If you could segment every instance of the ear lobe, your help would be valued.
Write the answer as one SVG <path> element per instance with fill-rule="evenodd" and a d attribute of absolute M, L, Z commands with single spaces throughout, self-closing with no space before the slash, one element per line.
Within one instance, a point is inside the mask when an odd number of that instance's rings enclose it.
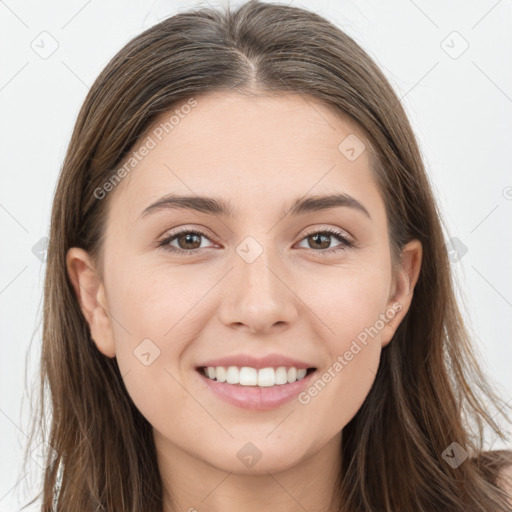
<path fill-rule="evenodd" d="M 418 280 L 420 272 L 422 259 L 422 246 L 420 240 L 413 240 L 404 246 L 401 255 L 401 260 L 398 268 L 394 285 L 394 291 L 392 292 L 387 305 L 389 314 L 387 318 L 391 317 L 382 331 L 382 345 L 383 347 L 390 342 L 396 330 L 408 311 L 412 301 L 415 286 Z"/>
<path fill-rule="evenodd" d="M 89 254 L 81 248 L 74 247 L 68 250 L 66 259 L 67 271 L 83 314 L 89 326 L 91 335 L 98 349 L 105 355 L 109 357 L 115 357 L 115 348 L 111 323 L 108 306 L 106 299 L 104 287 L 95 270 Z"/>

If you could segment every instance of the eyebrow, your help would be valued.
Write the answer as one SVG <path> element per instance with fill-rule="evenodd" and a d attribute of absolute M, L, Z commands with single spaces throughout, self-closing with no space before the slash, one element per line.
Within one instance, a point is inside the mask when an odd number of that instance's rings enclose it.
<path fill-rule="evenodd" d="M 231 203 L 211 197 L 199 196 L 181 196 L 173 194 L 169 194 L 162 197 L 144 209 L 139 216 L 140 219 L 158 211 L 166 210 L 181 209 L 192 210 L 212 215 L 234 218 L 236 213 Z M 284 209 L 282 215 L 290 214 L 296 216 L 307 213 L 339 207 L 345 207 L 352 208 L 361 212 L 371 219 L 369 212 L 360 202 L 350 195 L 342 193 L 328 195 L 303 197 L 296 199 L 287 213 Z"/>

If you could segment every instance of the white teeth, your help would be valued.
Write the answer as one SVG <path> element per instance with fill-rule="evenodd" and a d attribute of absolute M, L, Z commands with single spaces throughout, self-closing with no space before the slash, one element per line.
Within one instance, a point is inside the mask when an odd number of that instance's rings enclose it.
<path fill-rule="evenodd" d="M 216 367 L 218 368 L 213 368 L 213 377 L 209 377 L 212 378 L 216 378 L 218 382 L 225 382 L 226 380 L 226 371 L 224 367 Z"/>
<path fill-rule="evenodd" d="M 287 372 L 286 368 L 284 367 L 278 367 L 276 371 L 275 372 L 275 384 L 280 385 L 288 383 Z"/>
<path fill-rule="evenodd" d="M 272 368 L 263 368 L 258 371 L 258 380 L 257 384 L 261 387 L 268 387 L 276 385 L 276 371 Z M 242 386 L 245 383 L 241 382 Z"/>
<path fill-rule="evenodd" d="M 249 385 L 253 386 L 258 384 L 261 385 L 259 382 L 260 378 L 256 369 L 249 367 L 241 367 L 239 373 L 239 383 L 243 385 Z"/>
<path fill-rule="evenodd" d="M 220 366 L 218 367 L 208 367 L 203 369 L 203 372 L 207 378 L 230 384 L 238 384 L 242 386 L 249 386 L 268 387 L 276 385 L 281 385 L 294 382 L 303 379 L 306 375 L 307 369 L 298 369 L 294 367 L 263 368 L 259 370 L 251 367 L 240 367 L 234 366 L 224 367 Z"/>
<path fill-rule="evenodd" d="M 301 380 L 302 379 L 306 376 L 307 370 L 308 369 L 298 369 L 297 372 L 297 380 Z"/>
<path fill-rule="evenodd" d="M 226 374 L 226 382 L 229 384 L 238 384 L 240 381 L 240 373 L 237 367 L 236 367 L 230 366 L 232 367 L 228 367 Z"/>

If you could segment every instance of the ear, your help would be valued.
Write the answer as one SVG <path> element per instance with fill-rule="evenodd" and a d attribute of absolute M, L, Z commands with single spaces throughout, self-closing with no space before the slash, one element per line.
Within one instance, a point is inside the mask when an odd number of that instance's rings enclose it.
<path fill-rule="evenodd" d="M 67 271 L 74 288 L 76 295 L 85 318 L 89 325 L 91 336 L 100 352 L 109 357 L 115 357 L 115 349 L 112 326 L 107 302 L 106 299 L 104 286 L 97 274 L 89 254 L 81 248 L 73 247 L 68 250 L 66 259 Z"/>
<path fill-rule="evenodd" d="M 418 279 L 421 267 L 422 255 L 422 246 L 420 241 L 415 239 L 406 244 L 402 251 L 400 260 L 387 306 L 387 312 L 394 312 L 394 316 L 387 322 L 382 332 L 382 347 L 386 346 L 391 340 L 399 325 L 405 316 L 409 308 L 412 301 L 414 289 Z"/>

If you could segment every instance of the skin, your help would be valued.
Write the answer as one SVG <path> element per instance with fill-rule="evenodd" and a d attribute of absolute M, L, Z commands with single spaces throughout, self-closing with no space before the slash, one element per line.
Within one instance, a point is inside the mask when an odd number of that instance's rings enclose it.
<path fill-rule="evenodd" d="M 394 280 L 384 203 L 370 170 L 368 149 L 352 162 L 337 147 L 351 133 L 369 146 L 362 131 L 353 121 L 335 115 L 329 108 L 314 99 L 294 94 L 250 97 L 235 93 L 212 93 L 198 98 L 198 105 L 148 154 L 111 194 L 104 251 L 104 279 L 99 275 L 88 253 L 78 247 L 68 250 L 67 268 L 98 351 L 117 358 L 129 395 L 153 427 L 159 466 L 165 486 L 180 505 L 174 510 L 166 497 L 163 510 L 296 512 L 300 507 L 311 512 L 327 511 L 339 467 L 342 430 L 360 408 L 373 383 L 383 347 L 388 343 L 409 308 L 421 266 L 421 243 L 415 239 L 404 247 Z M 243 352 L 261 356 L 272 351 L 312 363 L 322 375 L 364 330 L 397 303 L 402 308 L 307 405 L 294 400 L 269 412 L 250 411 L 227 404 L 206 390 L 194 367 L 209 359 Z M 141 211 L 154 201 L 170 192 L 189 195 L 206 195 L 230 201 L 238 214 L 232 219 L 186 210 L 159 211 L 138 220 Z M 351 207 L 338 207 L 294 217 L 283 214 L 297 197 L 325 194 L 335 191 L 350 194 L 364 205 L 372 218 Z M 175 239 L 170 245 L 187 250 L 202 247 L 196 255 L 170 253 L 155 244 L 178 227 L 201 230 L 205 236 L 188 242 Z M 328 254 L 328 250 L 342 246 L 334 235 L 323 244 L 306 235 L 328 228 L 342 230 L 355 243 L 354 247 Z M 264 252 L 250 265 L 235 250 L 248 235 L 256 239 Z M 132 351 L 147 337 L 160 349 L 160 355 L 146 367 Z M 236 454 L 249 441 L 261 452 L 261 460 L 247 468 Z M 169 117 L 166 113 L 154 125 Z"/>

